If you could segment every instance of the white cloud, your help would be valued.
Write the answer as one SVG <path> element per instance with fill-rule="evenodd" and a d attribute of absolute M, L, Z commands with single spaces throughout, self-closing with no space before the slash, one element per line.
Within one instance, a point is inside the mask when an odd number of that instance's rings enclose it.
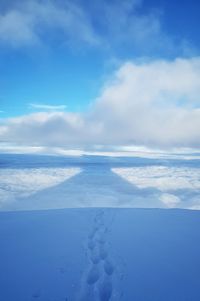
<path fill-rule="evenodd" d="M 195 209 L 199 209 L 200 198 L 200 177 L 199 168 L 195 167 L 185 167 L 179 165 L 179 167 L 157 166 L 152 166 L 121 168 L 113 168 L 112 171 L 121 177 L 135 186 L 140 189 L 141 194 L 143 190 L 148 189 L 153 192 L 154 190 L 155 198 L 161 201 L 157 206 L 162 208 L 162 204 L 163 205 L 168 208 L 176 208 Z M 182 161 L 184 166 L 185 161 Z M 157 194 L 155 193 L 157 190 Z M 148 197 L 147 200 L 148 203 Z"/>
<path fill-rule="evenodd" d="M 12 141 L 18 143 L 31 145 L 36 146 L 53 146 L 68 145 L 79 142 L 82 143 L 85 141 L 83 136 L 81 140 L 81 135 L 84 129 L 84 121 L 82 117 L 78 114 L 73 113 L 55 112 L 39 112 L 19 117 L 13 118 L 7 120 L 7 125 L 0 127 L 0 135 L 3 128 L 3 132 L 0 136 L 5 142 L 10 142 Z"/>
<path fill-rule="evenodd" d="M 189 208 L 186 209 L 195 210 L 200 210 L 200 204 L 195 204 L 197 205 L 194 205 Z"/>
<path fill-rule="evenodd" d="M 104 33 L 101 37 L 103 42 L 105 46 L 112 47 L 118 46 L 120 45 L 124 47 L 124 44 L 129 47 L 132 46 L 136 48 L 139 46 L 141 50 L 141 48 L 145 43 L 149 51 L 150 46 L 147 46 L 147 42 L 151 40 L 151 47 L 154 48 L 154 46 L 160 44 L 160 40 L 165 40 L 165 36 L 161 29 L 160 22 L 160 18 L 159 14 L 154 11 L 149 11 L 143 14 L 141 9 L 143 1 L 139 0 L 117 1 L 109 1 L 94 2 L 93 10 L 96 22 L 98 26 L 97 30 L 101 31 Z M 97 33 L 101 35 L 101 33 L 97 32 Z M 108 43 L 112 41 L 112 44 Z"/>
<path fill-rule="evenodd" d="M 37 169 L 31 168 L 33 169 L 0 169 L 0 209 L 6 208 L 6 206 L 15 203 L 16 199 L 26 197 L 39 191 L 59 184 L 76 175 L 81 172 L 81 168 L 41 168 Z"/>
<path fill-rule="evenodd" d="M 59 37 L 59 43 L 72 45 L 78 42 L 92 46 L 101 46 L 101 49 L 113 50 L 125 48 L 130 49 L 140 55 L 144 55 L 158 51 L 158 53 L 172 53 L 174 52 L 183 54 L 185 50 L 190 49 L 189 43 L 182 40 L 178 41 L 166 34 L 161 27 L 161 13 L 157 10 L 153 8 L 145 11 L 142 9 L 143 1 L 139 0 L 111 1 L 91 1 L 86 5 L 81 1 L 56 1 L 52 0 L 46 1 L 30 0 L 24 1 L 14 1 L 3 10 L 0 16 L 0 41 L 8 45 L 15 47 L 21 47 L 29 45 L 45 45 L 49 43 L 49 37 L 54 38 Z"/>
<path fill-rule="evenodd" d="M 2 126 L 1 124 L 0 129 L 0 137 L 5 135 L 7 132 L 7 126 Z"/>
<path fill-rule="evenodd" d="M 38 42 L 38 38 L 37 35 L 34 30 L 34 23 L 35 23 L 34 19 L 31 15 L 27 14 L 24 13 L 19 10 L 11 10 L 6 13 L 1 15 L 0 18 L 0 40 L 5 43 L 7 43 L 13 46 L 23 46 L 27 44 L 31 44 L 36 43 Z"/>
<path fill-rule="evenodd" d="M 45 2 L 29 0 L 27 1 L 22 1 L 11 6 L 7 10 L 0 14 L 0 39 L 1 41 L 14 47 L 18 47 L 36 44 L 42 44 L 46 37 L 45 32 L 46 30 L 50 30 L 53 36 L 55 30 L 59 30 L 63 37 L 63 41 L 76 40 L 76 39 L 89 44 L 97 44 L 97 39 L 89 22 L 83 10 L 78 6 L 69 1 L 66 1 L 64 6 L 59 4 L 54 0 Z"/>
<path fill-rule="evenodd" d="M 30 103 L 29 106 L 31 108 L 39 110 L 48 111 L 62 111 L 66 109 L 68 107 L 65 105 L 52 105 L 44 104 L 34 103 Z"/>
<path fill-rule="evenodd" d="M 87 162 L 92 162 L 93 168 L 90 168 L 88 164 L 84 165 L 80 168 L 53 168 L 49 167 L 45 168 L 6 168 L 0 169 L 0 210 L 30 210 L 77 207 L 100 207 L 155 208 L 174 208 L 199 209 L 200 203 L 199 193 L 200 181 L 198 169 L 182 167 L 176 168 L 158 166 L 133 168 L 131 173 L 131 168 L 127 169 L 131 178 L 126 177 L 123 169 L 109 171 L 110 164 L 103 164 L 100 173 L 96 158 L 91 157 L 87 158 Z M 111 165 L 116 162 L 114 158 L 110 158 Z M 31 164 L 34 164 L 34 158 L 32 155 L 30 159 Z M 169 186 L 174 183 L 173 188 Z M 129 161 L 122 161 L 127 164 Z M 117 175 L 111 171 L 117 172 Z M 177 181 L 179 177 L 181 181 Z M 182 161 L 183 165 L 186 162 Z"/>
<path fill-rule="evenodd" d="M 200 143 L 200 110 L 199 106 L 200 102 L 200 58 L 194 58 L 192 59 L 177 59 L 173 61 L 156 61 L 140 64 L 129 62 L 122 65 L 111 80 L 106 84 L 101 94 L 94 107 L 94 114 L 96 122 L 102 127 L 102 132 L 107 142 L 118 144 L 136 144 L 154 146 L 154 147 L 161 146 L 165 147 L 170 146 L 188 146 L 199 147 Z"/>
<path fill-rule="evenodd" d="M 162 194 L 160 197 L 160 200 L 169 208 L 174 208 L 178 206 L 176 205 L 179 205 L 181 201 L 177 196 L 170 194 L 164 193 L 166 194 Z"/>
<path fill-rule="evenodd" d="M 155 166 L 149 166 L 145 167 L 141 167 L 121 168 L 115 168 L 111 170 L 116 173 L 128 181 L 136 186 L 141 189 L 150 188 L 155 188 L 163 193 L 167 193 L 174 192 L 180 190 L 192 190 L 197 192 L 200 191 L 200 178 L 199 169 L 194 167 L 177 167 Z"/>
<path fill-rule="evenodd" d="M 0 130 L 0 139 L 7 142 L 38 146 L 55 146 L 81 147 L 90 145 L 128 145 L 143 145 L 149 147 L 161 148 L 170 147 L 189 147 L 198 148 L 200 145 L 200 110 L 199 106 L 200 100 L 200 58 L 195 58 L 191 59 L 177 59 L 173 61 L 155 61 L 144 63 L 127 62 L 121 66 L 104 86 L 100 96 L 94 102 L 87 113 L 55 112 L 41 112 L 9 119 L 1 119 Z"/>

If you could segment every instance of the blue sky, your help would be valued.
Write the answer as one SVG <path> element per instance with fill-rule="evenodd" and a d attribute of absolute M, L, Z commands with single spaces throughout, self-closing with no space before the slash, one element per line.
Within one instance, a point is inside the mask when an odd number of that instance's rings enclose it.
<path fill-rule="evenodd" d="M 40 103 L 56 105 L 59 104 L 64 104 L 71 110 L 85 110 L 85 107 L 94 96 L 96 92 L 98 83 L 93 78 L 100 78 L 103 71 L 99 60 L 94 60 L 93 63 L 89 63 L 89 58 L 84 55 L 80 58 L 79 56 L 75 56 L 66 49 L 64 50 L 59 50 L 44 57 L 39 54 L 34 54 L 30 58 L 27 54 L 16 52 L 4 55 L 4 59 L 1 64 L 4 71 L 2 79 L 3 86 L 1 92 L 1 108 L 4 112 L 4 116 L 14 116 L 30 112 L 29 103 Z"/>
<path fill-rule="evenodd" d="M 14 139 L 14 136 L 23 136 L 20 130 L 16 133 L 16 128 L 11 130 L 8 119 L 37 116 L 41 111 L 46 113 L 50 119 L 59 119 L 58 124 L 63 122 L 63 112 L 65 121 L 70 119 L 69 115 L 79 121 L 76 130 L 80 136 L 86 135 L 87 127 L 96 127 L 96 136 L 99 132 L 110 132 L 110 137 L 105 137 L 103 133 L 99 136 L 100 144 L 109 144 L 172 145 L 187 147 L 197 147 L 195 141 L 199 138 L 193 130 L 198 124 L 190 126 L 188 137 L 181 140 L 180 128 L 185 122 L 185 113 L 192 115 L 186 118 L 193 118 L 199 111 L 191 111 L 191 108 L 199 109 L 198 92 L 199 60 L 200 38 L 198 32 L 200 13 L 200 4 L 196 1 L 160 1 L 156 0 L 144 1 L 140 0 L 86 1 L 55 0 L 43 1 L 32 0 L 24 1 L 9 1 L 0 1 L 0 66 L 1 70 L 0 79 L 0 105 L 2 129 L 1 141 L 30 144 L 30 141 Z M 120 127 L 125 131 L 130 125 L 125 124 L 130 117 L 126 114 L 117 121 L 114 112 L 119 103 L 116 99 L 112 101 L 113 107 L 109 113 L 113 124 L 108 124 L 105 116 L 111 105 L 105 100 L 105 96 L 126 81 L 127 75 L 120 77 L 121 82 L 116 88 L 116 81 L 119 81 L 118 74 L 125 69 L 127 73 L 132 72 L 132 83 L 134 87 L 134 66 L 140 66 L 140 71 L 147 67 L 149 79 L 157 73 L 152 66 L 158 66 L 159 73 L 164 66 L 157 64 L 162 61 L 169 65 L 163 71 L 170 79 L 177 72 L 177 81 L 182 83 L 183 88 L 185 80 L 191 84 L 187 91 L 179 90 L 165 80 L 165 86 L 160 87 L 158 100 L 158 92 L 152 93 L 151 101 L 154 112 L 162 107 L 160 116 L 176 114 L 181 114 L 181 123 L 175 125 L 179 129 L 177 143 L 170 137 L 172 130 L 168 127 L 164 133 L 168 142 L 161 142 L 155 137 L 151 139 L 152 133 L 139 132 L 122 140 L 121 136 L 115 139 L 115 135 L 112 131 L 116 124 L 122 123 Z M 126 107 L 131 107 L 134 116 L 136 106 L 135 102 L 139 92 L 134 90 L 127 101 L 121 94 L 121 102 Z M 75 145 L 98 144 L 98 139 L 92 138 L 81 142 L 69 140 L 68 145 Z M 181 73 L 183 69 L 187 72 L 189 67 L 188 78 L 183 79 Z M 154 83 L 150 88 L 147 77 L 145 89 L 152 89 Z M 37 139 L 31 143 L 35 145 L 41 144 L 42 138 L 38 143 Z M 80 122 L 84 123 L 84 131 L 80 130 Z M 5 134 L 5 128 L 9 125 L 9 133 Z M 132 128 L 140 127 L 136 121 Z M 182 60 L 182 64 L 176 64 L 176 60 Z M 138 140 L 139 133 L 144 136 Z M 139 103 L 144 103 L 145 96 Z M 159 124 L 154 125 L 158 128 Z"/>

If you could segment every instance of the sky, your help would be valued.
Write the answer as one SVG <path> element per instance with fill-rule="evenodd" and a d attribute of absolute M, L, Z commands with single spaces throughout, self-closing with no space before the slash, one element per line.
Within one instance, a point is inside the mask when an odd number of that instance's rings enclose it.
<path fill-rule="evenodd" d="M 200 145 L 200 38 L 198 32 L 200 16 L 200 5 L 198 1 L 136 0 L 87 0 L 46 0 L 1 0 L 0 6 L 0 141 L 4 148 L 8 145 L 30 147 L 77 149 L 89 148 L 106 149 L 128 146 L 138 146 L 163 149 L 182 148 L 198 149 Z"/>

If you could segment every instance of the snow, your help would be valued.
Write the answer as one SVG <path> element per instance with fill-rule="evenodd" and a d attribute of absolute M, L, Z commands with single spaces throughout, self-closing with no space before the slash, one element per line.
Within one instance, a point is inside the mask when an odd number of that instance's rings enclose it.
<path fill-rule="evenodd" d="M 200 251 L 200 212 L 184 210 L 130 209 L 89 208 L 87 209 L 71 209 L 19 212 L 0 212 L 0 238 L 1 242 L 0 255 L 0 300 L 40 301 L 85 301 L 131 301 L 135 300 L 146 301 L 167 301 L 171 300 L 182 301 L 188 296 L 188 300 L 200 301 L 199 279 L 200 275 L 200 261 L 198 260 Z"/>
<path fill-rule="evenodd" d="M 172 300 L 181 301 L 185 300 L 200 301 L 199 283 L 200 275 L 200 261 L 198 260 L 200 251 L 200 180 L 199 169 L 200 163 L 198 159 L 177 159 L 110 157 L 97 156 L 69 157 L 0 155 L 0 210 L 5 212 L 0 212 L 0 239 L 1 243 L 0 254 L 0 300 L 11 301 L 15 300 L 26 301 L 131 301 L 135 300 L 146 301 L 167 301 Z"/>

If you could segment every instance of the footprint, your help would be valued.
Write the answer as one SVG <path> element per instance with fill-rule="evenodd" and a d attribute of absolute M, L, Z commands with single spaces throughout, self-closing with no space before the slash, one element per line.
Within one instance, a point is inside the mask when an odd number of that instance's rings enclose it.
<path fill-rule="evenodd" d="M 98 265 L 93 265 L 91 269 L 88 274 L 87 279 L 87 283 L 90 285 L 92 285 L 97 282 L 100 276 L 99 270 L 97 266 Z"/>
<path fill-rule="evenodd" d="M 99 263 L 101 259 L 99 255 L 96 250 L 93 250 L 90 256 L 90 258 L 93 264 L 98 264 Z"/>
<path fill-rule="evenodd" d="M 101 259 L 104 260 L 106 259 L 108 255 L 106 250 L 105 250 L 103 246 L 101 246 L 99 250 L 99 254 Z"/>
<path fill-rule="evenodd" d="M 94 230 L 88 235 L 88 239 L 93 239 L 96 233 L 96 231 Z"/>
<path fill-rule="evenodd" d="M 66 269 L 64 267 L 60 267 L 59 269 L 58 267 L 59 272 L 62 274 L 66 273 Z"/>
<path fill-rule="evenodd" d="M 98 235 L 97 240 L 99 243 L 100 244 L 105 244 L 106 242 L 106 234 L 104 231 L 102 232 Z"/>
<path fill-rule="evenodd" d="M 102 227 L 104 224 L 103 220 L 101 219 L 97 219 L 96 218 L 95 223 L 98 227 Z"/>
<path fill-rule="evenodd" d="M 110 276 L 112 275 L 114 271 L 114 267 L 112 263 L 109 261 L 107 259 L 104 263 L 104 270 L 107 275 Z"/>
<path fill-rule="evenodd" d="M 85 301 L 96 301 L 94 300 L 103 301 L 109 301 L 112 299 L 110 298 L 119 300 L 119 293 L 113 291 L 113 285 L 116 286 L 111 282 L 116 280 L 115 277 L 113 279 L 113 274 L 115 271 L 115 267 L 113 263 L 107 258 L 110 258 L 109 241 L 109 236 L 107 235 L 110 231 L 110 227 L 108 226 L 108 222 L 104 215 L 104 211 L 98 211 L 95 216 L 93 220 L 93 224 L 88 236 L 87 246 L 86 250 L 88 259 L 90 263 L 89 270 L 84 276 L 83 281 L 83 290 L 81 290 L 80 299 L 78 300 Z"/>
<path fill-rule="evenodd" d="M 92 250 L 94 249 L 96 244 L 94 243 L 96 242 L 90 239 L 88 242 L 88 247 L 91 251 Z"/>
<path fill-rule="evenodd" d="M 40 291 L 37 291 L 32 294 L 32 298 L 36 299 L 39 298 L 40 298 L 41 294 Z"/>
<path fill-rule="evenodd" d="M 108 279 L 104 279 L 103 283 L 100 285 L 99 289 L 99 293 L 100 301 L 109 301 L 112 295 L 112 284 L 110 280 Z"/>
<path fill-rule="evenodd" d="M 104 215 L 104 211 L 102 210 L 103 211 L 99 211 L 96 215 L 96 217 L 102 217 Z"/>

